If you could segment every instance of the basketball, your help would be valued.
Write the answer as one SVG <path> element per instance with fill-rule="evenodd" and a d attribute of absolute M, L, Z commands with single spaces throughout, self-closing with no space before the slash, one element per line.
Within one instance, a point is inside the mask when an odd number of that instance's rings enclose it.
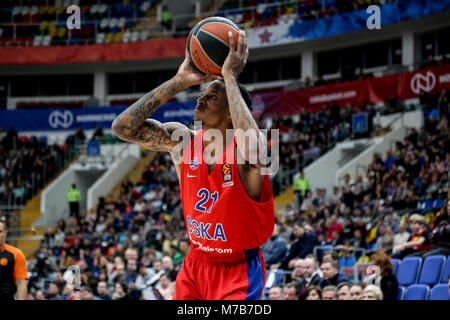
<path fill-rule="evenodd" d="M 220 75 L 222 66 L 229 52 L 229 39 L 228 32 L 232 31 L 235 45 L 237 45 L 239 28 L 235 23 L 228 19 L 221 17 L 210 17 L 198 22 L 191 31 L 188 37 L 187 44 L 187 49 L 195 67 L 204 74 L 215 75 Z"/>

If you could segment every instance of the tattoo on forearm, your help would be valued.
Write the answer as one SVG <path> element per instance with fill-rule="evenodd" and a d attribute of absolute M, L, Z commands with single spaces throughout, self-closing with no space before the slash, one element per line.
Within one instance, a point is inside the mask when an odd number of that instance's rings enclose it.
<path fill-rule="evenodd" d="M 170 99 L 176 94 L 183 89 L 183 85 L 181 81 L 175 79 L 171 79 L 152 91 L 142 97 L 130 106 L 115 119 L 113 124 L 114 132 L 121 138 L 125 140 L 138 142 L 149 143 L 154 141 L 155 146 L 161 144 L 166 144 L 170 143 L 170 136 L 168 143 L 166 136 L 167 132 L 159 126 L 154 123 L 146 121 L 160 106 Z"/>

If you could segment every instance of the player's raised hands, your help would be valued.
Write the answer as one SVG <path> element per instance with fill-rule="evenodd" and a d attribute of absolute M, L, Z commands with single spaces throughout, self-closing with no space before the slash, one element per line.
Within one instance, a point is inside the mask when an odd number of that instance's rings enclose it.
<path fill-rule="evenodd" d="M 180 66 L 177 73 L 176 77 L 180 78 L 186 85 L 186 87 L 203 84 L 214 80 L 220 78 L 219 76 L 211 75 L 205 75 L 198 71 L 193 64 L 190 58 L 187 49 L 185 53 L 185 58 L 183 62 Z"/>
<path fill-rule="evenodd" d="M 239 30 L 239 36 L 237 46 L 234 42 L 234 40 L 231 32 L 228 33 L 230 50 L 228 55 L 222 67 L 222 73 L 223 77 L 230 76 L 237 78 L 242 71 L 246 64 L 249 55 L 249 51 L 247 45 L 247 40 L 245 32 L 243 30 Z"/>

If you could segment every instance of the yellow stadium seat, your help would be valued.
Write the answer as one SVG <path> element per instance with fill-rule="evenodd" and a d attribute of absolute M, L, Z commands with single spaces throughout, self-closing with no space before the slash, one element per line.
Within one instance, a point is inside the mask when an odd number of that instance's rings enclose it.
<path fill-rule="evenodd" d="M 371 229 L 369 234 L 367 235 L 366 239 L 366 243 L 368 243 L 372 242 L 375 238 L 377 234 L 378 229 L 379 228 L 375 227 Z"/>
<path fill-rule="evenodd" d="M 252 27 L 253 23 L 253 21 L 251 20 L 249 20 L 245 22 L 244 25 L 244 29 L 250 29 Z"/>
<path fill-rule="evenodd" d="M 109 44 L 110 43 L 113 41 L 114 35 L 112 33 L 108 33 L 105 38 L 105 43 Z"/>
<path fill-rule="evenodd" d="M 61 36 L 61 38 L 65 36 L 66 34 L 66 28 L 60 27 L 62 28 L 59 28 L 57 33 L 60 38 Z"/>
<path fill-rule="evenodd" d="M 42 21 L 39 26 L 40 31 L 46 30 L 48 27 L 48 21 Z"/>
<path fill-rule="evenodd" d="M 57 31 L 56 27 L 52 26 L 49 26 L 49 35 L 53 38 L 55 35 L 56 37 Z"/>
<path fill-rule="evenodd" d="M 54 6 L 50 6 L 49 8 L 48 6 L 47 13 L 50 14 L 55 14 L 56 10 Z"/>
<path fill-rule="evenodd" d="M 286 14 L 292 14 L 294 11 L 294 7 L 290 7 L 286 9 Z"/>
<path fill-rule="evenodd" d="M 363 256 L 359 257 L 357 262 L 360 263 L 365 263 L 369 263 L 369 257 L 367 256 L 365 256 L 364 262 L 363 261 L 363 257 L 361 257 Z"/>
<path fill-rule="evenodd" d="M 114 38 L 114 42 L 117 43 L 121 42 L 122 38 L 122 34 L 123 33 L 119 32 L 115 34 Z"/>
<path fill-rule="evenodd" d="M 46 13 L 48 8 L 46 6 L 42 6 L 40 7 L 39 8 L 38 12 L 41 16 L 41 14 L 45 14 Z"/>

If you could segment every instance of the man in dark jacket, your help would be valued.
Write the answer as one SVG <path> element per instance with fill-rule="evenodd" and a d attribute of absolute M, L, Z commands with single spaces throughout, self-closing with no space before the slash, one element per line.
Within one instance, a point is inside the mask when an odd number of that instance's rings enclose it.
<path fill-rule="evenodd" d="M 273 264 L 278 263 L 282 257 L 286 254 L 287 250 L 287 246 L 284 239 L 279 235 L 279 225 L 275 224 L 272 236 L 262 247 L 261 249 L 265 262 L 266 266 L 269 267 Z"/>
<path fill-rule="evenodd" d="M 351 282 L 351 280 L 346 274 L 340 273 L 339 274 L 338 265 L 335 261 L 329 260 L 324 260 L 321 265 L 321 269 L 323 274 L 323 278 L 321 282 L 320 281 L 320 286 L 323 288 L 330 285 L 336 286 L 341 283 L 344 282 Z"/>
<path fill-rule="evenodd" d="M 319 245 L 318 239 L 314 234 L 309 232 L 305 232 L 304 225 L 299 219 L 295 224 L 293 228 L 293 234 L 297 240 L 293 242 L 289 250 L 288 254 L 281 258 L 280 263 L 272 265 L 272 268 L 277 268 L 281 267 L 283 269 L 292 269 L 292 264 L 294 259 L 301 258 L 305 258 L 309 254 L 313 253 L 313 248 L 317 245 Z"/>
<path fill-rule="evenodd" d="M 318 268 L 318 264 L 317 257 L 312 254 L 306 256 L 303 262 L 303 277 L 300 278 L 297 283 L 297 287 L 301 298 L 303 297 L 307 288 L 313 285 L 319 285 L 322 279 L 320 274 L 320 269 Z"/>

